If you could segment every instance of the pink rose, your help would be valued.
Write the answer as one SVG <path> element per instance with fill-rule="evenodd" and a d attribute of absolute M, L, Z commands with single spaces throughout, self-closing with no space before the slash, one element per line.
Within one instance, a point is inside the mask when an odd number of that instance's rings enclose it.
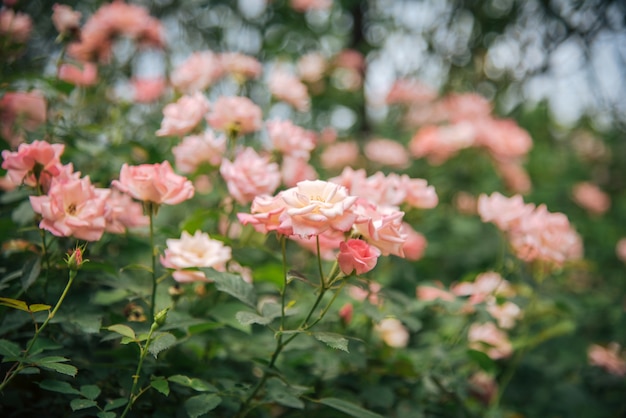
<path fill-rule="evenodd" d="M 329 229 L 333 229 L 341 231 L 347 231 L 351 229 L 357 217 L 351 208 L 358 197 L 348 195 L 346 188 L 336 184 L 319 180 L 299 182 L 297 186 L 282 192 L 282 198 L 285 202 L 287 207 L 281 218 L 285 225 L 292 226 L 294 234 L 305 236 L 318 235 Z"/>
<path fill-rule="evenodd" d="M 362 281 L 361 282 L 366 285 L 365 288 L 354 285 L 348 286 L 348 294 L 354 299 L 361 302 L 367 300 L 371 304 L 377 306 L 382 305 L 382 298 L 380 294 L 380 291 L 382 287 L 379 283 L 371 281 L 368 282 Z"/>
<path fill-rule="evenodd" d="M 201 51 L 193 54 L 185 61 L 176 67 L 171 76 L 171 83 L 177 90 L 186 94 L 190 94 L 203 91 L 216 82 L 223 74 L 223 69 L 221 61 L 219 57 L 210 51 Z"/>
<path fill-rule="evenodd" d="M 332 7 L 332 0 L 290 0 L 290 4 L 293 9 L 299 12 L 305 12 L 309 10 L 324 10 Z"/>
<path fill-rule="evenodd" d="M 405 348 L 408 344 L 410 335 L 407 330 L 397 318 L 385 318 L 374 327 L 376 332 L 380 335 L 382 339 L 388 346 L 396 348 Z"/>
<path fill-rule="evenodd" d="M 161 263 L 164 267 L 177 270 L 173 273 L 174 279 L 179 282 L 184 283 L 199 281 L 210 281 L 203 272 L 185 269 L 202 267 L 209 268 L 213 268 L 219 271 L 225 271 L 227 262 L 231 259 L 231 248 L 226 246 L 220 241 L 211 239 L 209 235 L 198 230 L 192 235 L 185 231 L 182 232 L 180 239 L 166 239 L 167 247 L 161 259 Z"/>
<path fill-rule="evenodd" d="M 237 80 L 242 81 L 259 77 L 262 71 L 262 65 L 257 59 L 240 53 L 232 52 L 229 52 L 220 54 L 219 59 L 224 72 L 233 76 Z"/>
<path fill-rule="evenodd" d="M 134 78 L 131 80 L 131 84 L 133 91 L 133 101 L 137 103 L 151 103 L 157 101 L 163 94 L 165 90 L 165 80 L 161 77 L 154 77 L 152 78 Z"/>
<path fill-rule="evenodd" d="M 349 275 L 354 272 L 359 275 L 369 272 L 376 266 L 377 260 L 380 255 L 380 251 L 376 248 L 369 245 L 364 241 L 356 239 L 351 239 L 346 242 L 341 242 L 340 245 L 337 260 L 341 270 L 345 275 Z"/>
<path fill-rule="evenodd" d="M 459 151 L 475 144 L 476 130 L 473 125 L 468 122 L 460 122 L 453 125 L 442 126 L 432 125 L 428 125 L 421 128 L 412 138 L 409 144 L 409 149 L 415 158 L 427 157 L 430 163 L 438 165 L 444 162 Z"/>
<path fill-rule="evenodd" d="M 306 86 L 295 76 L 281 69 L 274 69 L 271 74 L 268 82 L 268 86 L 271 94 L 276 98 L 285 102 L 291 105 L 297 110 L 301 112 L 309 110 L 310 106 L 310 98 Z"/>
<path fill-rule="evenodd" d="M 505 231 L 516 227 L 520 223 L 521 219 L 529 215 L 533 211 L 535 206 L 532 204 L 524 204 L 523 197 L 519 195 L 514 195 L 510 199 L 497 192 L 493 192 L 489 197 L 485 194 L 481 194 L 478 199 L 478 212 L 483 222 L 493 222 L 500 230 Z"/>
<path fill-rule="evenodd" d="M 445 111 L 449 119 L 453 121 L 466 120 L 474 120 L 489 116 L 492 111 L 492 105 L 487 99 L 480 95 L 475 93 L 463 93 L 459 94 L 449 94 L 443 101 Z"/>
<path fill-rule="evenodd" d="M 73 64 L 66 64 L 61 65 L 58 72 L 58 78 L 69 83 L 80 86 L 90 86 L 97 83 L 98 74 L 98 70 L 96 65 L 92 63 L 83 63 L 81 68 Z"/>
<path fill-rule="evenodd" d="M 506 301 L 502 303 L 497 303 L 496 299 L 490 299 L 487 305 L 486 309 L 489 313 L 497 322 L 499 327 L 505 329 L 510 329 L 514 327 L 516 320 L 522 316 L 522 312 L 518 305 L 510 301 Z"/>
<path fill-rule="evenodd" d="M 181 143 L 174 147 L 172 151 L 175 157 L 175 164 L 179 171 L 183 173 L 193 173 L 203 163 L 208 163 L 214 166 L 219 166 L 226 149 L 226 138 L 224 135 L 216 136 L 212 131 L 208 130 L 199 135 L 186 136 Z"/>
<path fill-rule="evenodd" d="M 106 231 L 111 233 L 122 234 L 128 230 L 126 229 L 149 226 L 149 218 L 144 214 L 143 205 L 133 200 L 130 196 L 113 189 L 106 202 Z"/>
<path fill-rule="evenodd" d="M 53 23 L 55 27 L 60 34 L 67 34 L 77 30 L 80 26 L 81 13 L 73 10 L 70 6 L 58 4 L 54 4 L 52 7 L 53 11 L 52 18 Z"/>
<path fill-rule="evenodd" d="M 315 147 L 315 134 L 294 124 L 289 120 L 283 121 L 273 120 L 266 122 L 267 132 L 274 148 L 283 154 L 293 157 L 308 160 L 311 152 Z"/>
<path fill-rule="evenodd" d="M 60 159 L 65 147 L 63 144 L 51 144 L 45 141 L 35 141 L 30 144 L 21 144 L 16 152 L 12 152 L 8 150 L 1 151 L 3 160 L 2 168 L 7 170 L 7 176 L 17 185 L 25 184 L 31 187 L 36 187 L 38 179 L 40 184 L 49 183 L 51 177 L 58 176 L 62 170 L 62 165 Z"/>
<path fill-rule="evenodd" d="M 409 156 L 408 152 L 404 146 L 396 141 L 380 138 L 368 141 L 364 148 L 364 155 L 371 161 L 386 166 L 400 169 L 408 167 L 409 163 Z"/>
<path fill-rule="evenodd" d="M 156 131 L 156 136 L 169 136 L 171 135 L 182 136 L 194 130 L 205 117 L 210 108 L 208 100 L 201 93 L 197 92 L 189 96 L 182 96 L 177 102 L 166 105 L 163 111 L 164 117 L 160 129 Z"/>
<path fill-rule="evenodd" d="M 407 79 L 401 79 L 395 81 L 387 94 L 385 101 L 388 104 L 404 104 L 408 105 L 418 103 L 428 103 L 437 98 L 437 91 L 418 81 Z"/>
<path fill-rule="evenodd" d="M 451 302 L 456 300 L 455 296 L 451 293 L 441 288 L 441 283 L 436 283 L 440 286 L 424 285 L 417 286 L 416 291 L 416 296 L 418 300 L 425 301 L 431 301 L 438 300 L 449 301 Z"/>
<path fill-rule="evenodd" d="M 227 133 L 227 135 L 236 134 L 247 134 L 261 129 L 262 123 L 262 112 L 260 107 L 246 97 L 234 96 L 236 97 L 221 97 L 214 103 L 212 112 L 208 116 L 207 120 L 209 124 L 213 129 Z"/>
<path fill-rule="evenodd" d="M 298 60 L 297 65 L 298 74 L 303 81 L 310 83 L 314 83 L 322 79 L 328 63 L 322 54 L 313 52 L 304 55 Z"/>
<path fill-rule="evenodd" d="M 351 166 L 355 164 L 359 156 L 359 149 L 358 144 L 354 141 L 349 141 L 345 142 L 336 142 L 325 148 L 320 156 L 320 161 L 323 168 L 330 170 L 343 168 L 347 166 Z"/>
<path fill-rule="evenodd" d="M 282 198 L 281 193 L 275 196 L 261 195 L 254 198 L 251 205 L 250 214 L 244 213 L 238 213 L 237 216 L 240 222 L 244 225 L 251 224 L 257 232 L 266 233 L 273 231 L 286 235 L 290 235 L 294 232 L 291 227 L 285 228 L 281 228 L 282 223 L 280 217 L 286 208 L 286 204 Z"/>
<path fill-rule="evenodd" d="M 32 19 L 26 14 L 19 12 L 15 12 L 11 9 L 5 9 L 0 10 L 0 37 L 6 37 L 12 42 L 20 44 L 26 43 L 32 30 Z"/>
<path fill-rule="evenodd" d="M 354 309 L 352 304 L 350 303 L 345 303 L 339 310 L 338 314 L 343 324 L 346 325 L 350 324 L 352 320 L 353 314 Z"/>
<path fill-rule="evenodd" d="M 528 174 L 519 161 L 512 160 L 504 161 L 494 160 L 495 167 L 502 179 L 506 187 L 513 192 L 523 194 L 527 193 L 531 190 L 532 186 L 531 180 Z"/>
<path fill-rule="evenodd" d="M 435 189 L 432 185 L 428 185 L 426 179 L 410 178 L 406 175 L 402 175 L 400 179 L 400 183 L 406 195 L 403 201 L 411 207 L 423 209 L 430 209 L 437 206 L 439 201 Z"/>
<path fill-rule="evenodd" d="M 92 185 L 88 176 L 80 179 L 53 180 L 47 195 L 39 196 L 30 196 L 30 200 L 33 210 L 43 217 L 38 227 L 50 231 L 53 235 L 67 237 L 72 236 L 78 239 L 89 241 L 96 241 L 100 239 L 106 227 L 106 201 L 111 191 L 107 189 L 97 189 Z"/>
<path fill-rule="evenodd" d="M 407 223 L 403 221 L 402 233 L 406 235 L 406 240 L 402 248 L 404 256 L 407 260 L 416 261 L 422 258 L 427 246 L 427 242 L 425 237 L 420 233 L 416 231 Z"/>
<path fill-rule="evenodd" d="M 42 94 L 33 90 L 32 92 L 7 92 L 0 100 L 0 123 L 2 136 L 9 140 L 15 146 L 23 141 L 21 130 L 33 131 L 46 121 L 46 101 Z"/>
<path fill-rule="evenodd" d="M 245 204 L 250 202 L 257 196 L 267 194 L 273 194 L 280 184 L 281 180 L 278 163 L 270 163 L 268 156 L 260 156 L 251 148 L 246 148 L 244 151 L 238 154 L 233 162 L 224 159 L 220 167 L 220 173 L 226 182 L 229 191 L 234 199 L 241 204 Z"/>
<path fill-rule="evenodd" d="M 582 208 L 595 215 L 603 215 L 610 207 L 611 203 L 609 195 L 602 191 L 599 187 L 592 183 L 588 182 L 581 182 L 574 185 L 572 192 L 574 201 Z"/>
<path fill-rule="evenodd" d="M 336 260 L 337 256 L 337 251 L 340 245 L 345 239 L 344 232 L 332 229 L 328 229 L 321 234 L 314 236 L 289 235 L 290 240 L 297 242 L 302 247 L 317 255 L 318 253 L 318 240 L 319 242 L 319 255 L 321 259 L 329 261 Z"/>
<path fill-rule="evenodd" d="M 617 242 L 615 251 L 618 258 L 625 263 L 626 263 L 626 238 L 622 238 Z"/>
<path fill-rule="evenodd" d="M 620 353 L 621 349 L 620 345 L 616 343 L 612 343 L 605 347 L 594 344 L 589 347 L 587 352 L 589 365 L 600 367 L 617 376 L 622 376 L 626 375 L 626 362 L 622 353 Z"/>
<path fill-rule="evenodd" d="M 526 155 L 532 147 L 532 139 L 527 131 L 521 128 L 514 120 L 508 119 L 495 119 L 491 117 L 486 117 L 473 122 L 477 130 L 477 136 L 476 140 L 477 144 L 486 147 L 495 158 L 501 160 L 506 160 L 517 159 Z"/>
<path fill-rule="evenodd" d="M 470 303 L 475 304 L 480 303 L 491 297 L 513 297 L 515 293 L 509 282 L 498 273 L 490 271 L 479 274 L 473 282 L 466 281 L 455 284 L 451 287 L 451 292 L 458 296 L 470 296 Z"/>
<path fill-rule="evenodd" d="M 165 161 L 161 164 L 146 164 L 135 166 L 123 165 L 120 172 L 120 176 L 119 180 L 114 180 L 112 184 L 120 190 L 141 201 L 162 204 L 174 205 L 180 203 L 193 197 L 194 193 L 194 188 L 192 182 L 182 176 L 175 174 L 169 162 Z"/>
<path fill-rule="evenodd" d="M 399 211 L 392 207 L 385 207 L 377 205 L 359 198 L 354 209 L 358 216 L 358 220 L 355 224 L 356 231 L 361 234 L 367 242 L 381 250 L 382 255 L 387 255 L 392 254 L 400 257 L 404 257 L 403 248 L 405 244 L 407 236 L 403 229 L 403 220 L 404 212 Z"/>
<path fill-rule="evenodd" d="M 309 164 L 303 159 L 286 156 L 283 159 L 281 169 L 281 174 L 284 184 L 288 187 L 295 187 L 300 181 L 309 180 L 314 180 L 318 178 L 318 175 L 314 167 Z"/>
<path fill-rule="evenodd" d="M 495 324 L 491 322 L 481 324 L 475 323 L 470 326 L 468 333 L 469 347 L 475 350 L 484 352 L 491 358 L 495 360 L 509 357 L 513 352 L 513 347 L 506 334 L 497 328 Z"/>

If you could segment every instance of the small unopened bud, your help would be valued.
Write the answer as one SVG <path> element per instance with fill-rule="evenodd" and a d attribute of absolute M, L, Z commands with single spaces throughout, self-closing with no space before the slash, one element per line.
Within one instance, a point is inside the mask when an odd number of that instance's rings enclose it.
<path fill-rule="evenodd" d="M 165 323 L 169 309 L 169 307 L 162 310 L 156 314 L 154 320 L 153 327 L 156 325 L 157 328 L 162 326 Z"/>
<path fill-rule="evenodd" d="M 83 257 L 85 246 L 78 246 L 69 252 L 66 257 L 65 261 L 69 269 L 75 271 L 79 270 L 83 264 L 89 261 L 88 259 L 84 259 Z"/>

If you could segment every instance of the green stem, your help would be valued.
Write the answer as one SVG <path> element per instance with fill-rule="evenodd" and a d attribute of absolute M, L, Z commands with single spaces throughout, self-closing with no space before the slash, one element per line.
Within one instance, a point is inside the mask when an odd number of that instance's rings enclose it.
<path fill-rule="evenodd" d="M 156 268 L 156 253 L 154 243 L 154 204 L 150 202 L 149 204 L 149 228 L 151 256 L 152 287 L 151 301 L 150 306 L 150 318 L 152 322 L 154 322 L 155 316 L 155 308 L 157 287 Z"/>
<path fill-rule="evenodd" d="M 4 389 L 9 382 L 23 369 L 25 368 L 26 360 L 30 351 L 33 347 L 39 336 L 47 326 L 50 321 L 56 314 L 68 293 L 71 286 L 77 274 L 77 270 L 69 270 L 69 278 L 65 288 L 57 303 L 44 322 L 36 331 L 33 337 L 27 346 L 22 356 L 22 360 L 12 373 L 8 374 L 0 385 L 0 392 Z"/>

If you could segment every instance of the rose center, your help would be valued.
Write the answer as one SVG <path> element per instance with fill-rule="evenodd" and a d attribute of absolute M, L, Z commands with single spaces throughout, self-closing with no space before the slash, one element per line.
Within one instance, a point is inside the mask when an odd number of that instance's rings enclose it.
<path fill-rule="evenodd" d="M 67 207 L 66 212 L 71 215 L 75 215 L 77 208 L 75 203 L 72 203 Z"/>

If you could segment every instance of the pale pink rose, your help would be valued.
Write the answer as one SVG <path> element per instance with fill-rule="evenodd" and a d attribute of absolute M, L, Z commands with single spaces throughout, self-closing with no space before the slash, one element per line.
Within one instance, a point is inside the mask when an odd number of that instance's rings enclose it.
<path fill-rule="evenodd" d="M 162 77 L 154 77 L 152 78 L 134 78 L 131 80 L 131 84 L 133 91 L 133 101 L 137 103 L 151 103 L 156 101 L 163 95 L 166 86 L 165 81 Z"/>
<path fill-rule="evenodd" d="M 121 169 L 119 180 L 115 180 L 111 183 L 120 190 L 141 201 L 172 205 L 178 204 L 193 197 L 194 193 L 193 185 L 191 181 L 182 176 L 175 174 L 169 162 L 165 160 L 163 163 L 149 164 L 144 164 L 136 166 L 131 166 L 124 164 Z"/>
<path fill-rule="evenodd" d="M 7 92 L 0 100 L 0 117 L 1 133 L 4 138 L 10 141 L 12 146 L 16 146 L 23 141 L 22 129 L 29 131 L 33 131 L 46 121 L 47 115 L 47 104 L 45 99 L 41 93 L 36 91 L 30 92 Z"/>
<path fill-rule="evenodd" d="M 49 183 L 50 178 L 57 176 L 62 172 L 62 165 L 60 157 L 66 147 L 62 144 L 51 144 L 45 141 L 36 141 L 30 144 L 20 144 L 16 152 L 12 152 L 8 150 L 3 150 L 2 153 L 3 162 L 1 167 L 7 171 L 7 176 L 11 179 L 14 184 L 19 185 L 24 184 L 31 187 L 36 187 L 38 178 L 35 173 L 39 172 L 39 184 Z"/>
<path fill-rule="evenodd" d="M 336 184 L 319 180 L 299 182 L 297 186 L 284 191 L 282 197 L 287 207 L 281 218 L 287 225 L 292 227 L 294 234 L 305 236 L 318 235 L 329 229 L 333 229 L 346 232 L 351 229 L 357 217 L 352 208 L 357 198 L 353 196 L 349 196 L 346 188 Z"/>
<path fill-rule="evenodd" d="M 319 242 L 319 254 L 321 259 L 329 261 L 337 260 L 337 252 L 341 244 L 345 239 L 344 232 L 332 229 L 328 229 L 321 234 L 309 237 L 297 235 L 289 235 L 290 240 L 297 242 L 302 247 L 317 255 L 318 253 L 318 240 Z"/>
<path fill-rule="evenodd" d="M 437 98 L 437 91 L 416 80 L 405 79 L 401 79 L 394 82 L 387 95 L 385 101 L 388 104 L 403 104 L 428 103 Z"/>
<path fill-rule="evenodd" d="M 343 185 L 348 188 L 350 194 L 366 199 L 373 203 L 381 205 L 397 207 L 406 199 L 406 188 L 404 187 L 402 178 L 395 173 L 391 173 L 387 176 L 383 173 L 379 171 L 368 177 L 365 177 L 365 170 L 361 169 L 354 172 L 350 167 L 346 167 L 343 171 L 341 176 L 329 180 Z"/>
<path fill-rule="evenodd" d="M 0 37 L 7 37 L 11 42 L 20 44 L 28 42 L 32 28 L 32 20 L 29 15 L 20 12 L 16 12 L 11 9 L 4 9 L 0 10 Z"/>
<path fill-rule="evenodd" d="M 360 72 L 365 69 L 365 58 L 363 54 L 358 51 L 354 49 L 344 49 L 335 56 L 334 61 L 334 65 L 337 67 L 352 69 Z"/>
<path fill-rule="evenodd" d="M 80 67 L 73 64 L 66 64 L 61 65 L 58 72 L 58 78 L 69 83 L 80 86 L 91 86 L 97 83 L 98 77 L 98 69 L 96 65 L 92 63 L 83 63 Z"/>
<path fill-rule="evenodd" d="M 404 202 L 411 207 L 423 209 L 430 209 L 436 207 L 439 201 L 434 186 L 428 185 L 427 180 L 415 178 L 410 178 L 406 175 L 402 175 L 400 178 L 400 183 L 406 195 Z"/>
<path fill-rule="evenodd" d="M 353 317 L 353 313 L 354 309 L 352 304 L 350 303 L 345 303 L 339 310 L 338 314 L 341 320 L 344 325 L 349 325 L 351 322 Z"/>
<path fill-rule="evenodd" d="M 212 110 L 207 119 L 208 123 L 213 129 L 227 133 L 228 135 L 235 134 L 246 134 L 260 130 L 262 126 L 262 109 L 246 97 L 235 96 L 233 97 L 219 97 L 213 105 Z"/>
<path fill-rule="evenodd" d="M 336 130 L 332 127 L 324 127 L 318 136 L 317 141 L 320 144 L 328 145 L 336 142 L 337 138 L 338 135 Z"/>
<path fill-rule="evenodd" d="M 297 110 L 301 112 L 309 110 L 310 106 L 310 100 L 306 86 L 295 76 L 281 69 L 274 69 L 271 73 L 268 83 L 269 91 L 274 97 L 291 105 Z"/>
<path fill-rule="evenodd" d="M 318 179 L 318 175 L 314 167 L 309 164 L 304 159 L 286 156 L 283 159 L 281 167 L 281 175 L 283 180 L 283 184 L 289 187 L 294 187 L 301 181 Z"/>
<path fill-rule="evenodd" d="M 149 225 L 149 218 L 144 213 L 142 204 L 132 200 L 129 195 L 122 193 L 113 188 L 111 193 L 106 201 L 106 209 L 105 213 L 106 223 L 106 231 L 111 233 L 122 234 L 129 229 L 147 226 Z"/>
<path fill-rule="evenodd" d="M 253 149 L 248 147 L 242 152 L 238 154 L 233 162 L 224 159 L 221 164 L 220 168 L 220 172 L 227 185 L 229 192 L 234 199 L 241 204 L 246 204 L 250 202 L 257 196 L 267 194 L 273 194 L 280 184 L 281 180 L 278 163 L 270 163 L 269 156 L 261 156 Z"/>
<path fill-rule="evenodd" d="M 172 152 L 175 157 L 175 164 L 178 170 L 182 173 L 194 173 L 203 163 L 207 163 L 213 166 L 220 166 L 223 156 L 226 150 L 226 137 L 223 135 L 216 136 L 212 131 L 208 130 L 199 135 L 186 136 L 181 143 L 172 148 Z"/>
<path fill-rule="evenodd" d="M 182 96 L 177 102 L 166 105 L 163 110 L 164 118 L 161 123 L 160 129 L 156 131 L 156 136 L 182 136 L 194 130 L 205 117 L 209 111 L 210 107 L 209 102 L 203 94 L 197 92 L 192 95 Z"/>
<path fill-rule="evenodd" d="M 192 268 L 212 268 L 218 271 L 225 271 L 227 262 L 231 259 L 231 248 L 226 246 L 220 241 L 211 239 L 209 235 L 198 230 L 192 235 L 185 231 L 182 232 L 180 239 L 166 239 L 167 246 L 161 259 L 161 263 L 164 267 L 177 270 L 173 273 L 173 277 L 177 282 L 186 283 L 201 281 L 211 281 L 203 272 L 195 270 L 186 270 Z"/>
<path fill-rule="evenodd" d="M 517 320 L 522 316 L 522 312 L 518 305 L 512 302 L 508 301 L 502 303 L 498 303 L 492 298 L 487 305 L 486 309 L 489 313 L 497 322 L 499 327 L 505 329 L 510 329 L 514 327 Z"/>
<path fill-rule="evenodd" d="M 375 325 L 374 330 L 380 335 L 382 339 L 388 346 L 396 348 L 405 348 L 408 344 L 410 335 L 406 328 L 397 318 L 385 318 L 379 323 Z"/>
<path fill-rule="evenodd" d="M 498 385 L 495 379 L 495 377 L 483 371 L 476 372 L 469 378 L 470 390 L 471 395 L 479 399 L 483 404 L 487 406 L 491 404 L 498 394 Z"/>
<path fill-rule="evenodd" d="M 57 236 L 72 237 L 87 241 L 96 241 L 100 239 L 104 232 L 106 225 L 106 202 L 111 190 L 94 188 L 88 176 L 81 179 L 71 179 L 61 180 L 53 179 L 47 195 L 37 196 L 30 196 L 31 205 L 34 211 L 42 216 L 39 227 L 48 231 Z"/>
<path fill-rule="evenodd" d="M 529 215 L 536 207 L 532 204 L 525 204 L 521 195 L 515 195 L 508 198 L 497 192 L 493 192 L 489 197 L 485 194 L 481 194 L 478 199 L 477 210 L 483 222 L 493 222 L 501 231 L 507 231 L 518 226 L 521 219 Z"/>
<path fill-rule="evenodd" d="M 53 24 L 58 32 L 62 34 L 67 34 L 79 29 L 80 25 L 81 13 L 73 10 L 70 6 L 59 4 L 54 4 L 52 7 L 53 11 L 52 18 Z"/>
<path fill-rule="evenodd" d="M 9 175 L 5 175 L 0 177 L 0 190 L 8 192 L 9 191 L 13 191 L 19 186 L 11 180 L 8 176 Z"/>
<path fill-rule="evenodd" d="M 289 120 L 282 121 L 278 120 L 266 121 L 266 128 L 271 142 L 275 149 L 279 151 L 283 154 L 289 156 L 308 160 L 310 153 L 315 147 L 315 134 L 294 124 Z"/>
<path fill-rule="evenodd" d="M 526 194 L 531 191 L 532 185 L 531 180 L 528 174 L 521 164 L 517 161 L 501 161 L 495 160 L 495 167 L 502 178 L 507 188 L 514 193 Z"/>
<path fill-rule="evenodd" d="M 480 95 L 475 93 L 462 93 L 460 94 L 449 94 L 443 101 L 443 105 L 448 118 L 453 121 L 466 120 L 470 121 L 483 118 L 489 116 L 492 111 L 492 105 L 487 99 Z"/>
<path fill-rule="evenodd" d="M 314 83 L 322 79 L 327 66 L 327 62 L 323 55 L 317 52 L 313 52 L 301 56 L 297 63 L 297 70 L 301 80 L 310 83 Z"/>
<path fill-rule="evenodd" d="M 619 259 L 625 263 L 626 263 L 626 238 L 622 238 L 617 242 L 616 247 L 616 254 Z"/>
<path fill-rule="evenodd" d="M 399 211 L 392 207 L 385 207 L 376 205 L 363 199 L 360 199 L 356 202 L 354 210 L 358 216 L 357 221 L 354 226 L 356 231 L 362 235 L 367 242 L 381 250 L 382 255 L 387 255 L 392 254 L 400 257 L 404 257 L 403 249 L 408 235 L 403 230 L 403 220 L 404 212 Z"/>
<path fill-rule="evenodd" d="M 512 119 L 498 119 L 486 117 L 473 122 L 477 130 L 476 144 L 487 148 L 496 159 L 505 160 L 518 159 L 528 154 L 533 144 L 532 139 L 527 131 L 523 129 Z"/>
<path fill-rule="evenodd" d="M 202 194 L 209 194 L 213 190 L 213 186 L 211 180 L 208 175 L 204 174 L 196 176 L 193 182 L 194 187 L 197 193 Z"/>
<path fill-rule="evenodd" d="M 576 203 L 584 209 L 595 215 L 601 215 L 610 209 L 611 202 L 610 197 L 595 184 L 588 182 L 581 182 L 576 184 L 575 184 L 572 190 L 573 198 Z"/>
<path fill-rule="evenodd" d="M 475 323 L 471 325 L 468 334 L 469 345 L 472 349 L 483 352 L 491 358 L 495 360 L 509 357 L 513 352 L 513 347 L 506 334 L 506 333 L 497 328 L 495 324 L 491 322 L 481 324 Z"/>
<path fill-rule="evenodd" d="M 376 248 L 371 246 L 364 241 L 356 239 L 350 239 L 347 241 L 340 243 L 339 252 L 337 259 L 340 269 L 346 275 L 350 275 L 353 271 L 357 276 L 371 271 L 376 266 L 377 260 L 380 255 L 380 251 Z"/>
<path fill-rule="evenodd" d="M 394 168 L 402 169 L 408 167 L 410 162 L 408 152 L 404 146 L 396 141 L 380 138 L 382 139 L 374 139 L 367 142 L 364 148 L 364 154 L 370 161 Z"/>
<path fill-rule="evenodd" d="M 363 185 L 367 179 L 367 175 L 365 169 L 360 169 L 356 170 L 346 165 L 340 175 L 336 177 L 330 178 L 329 181 L 343 186 L 347 188 L 350 194 L 357 195 L 362 191 Z M 364 196 L 358 196 L 361 197 L 366 197 Z"/>
<path fill-rule="evenodd" d="M 281 228 L 281 224 L 280 217 L 286 208 L 286 204 L 282 198 L 281 193 L 275 196 L 264 195 L 256 196 L 252 202 L 250 214 L 244 213 L 238 213 L 237 216 L 240 222 L 244 225 L 251 224 L 257 232 L 266 233 L 273 231 L 286 235 L 290 235 L 294 232 L 291 227 L 285 228 Z"/>
<path fill-rule="evenodd" d="M 237 262 L 232 259 L 228 264 L 227 271 L 234 274 L 239 275 L 245 282 L 249 283 L 253 283 L 253 273 L 251 268 L 243 266 Z"/>
<path fill-rule="evenodd" d="M 459 213 L 467 215 L 477 215 L 477 198 L 473 195 L 467 192 L 459 191 L 454 197 L 454 205 Z"/>
<path fill-rule="evenodd" d="M 478 275 L 473 282 L 465 281 L 451 285 L 451 292 L 458 296 L 469 296 L 469 303 L 473 305 L 487 301 L 492 301 L 496 297 L 511 297 L 515 295 L 515 292 L 508 281 L 503 278 L 499 273 L 493 272 L 485 272 Z"/>
<path fill-rule="evenodd" d="M 305 12 L 311 10 L 324 10 L 328 9 L 332 7 L 332 0 L 290 0 L 290 6 L 296 11 L 301 12 Z"/>
<path fill-rule="evenodd" d="M 235 52 L 228 52 L 226 53 L 222 53 L 219 57 L 220 62 L 223 69 L 224 73 L 232 75 L 235 79 L 243 81 L 250 79 L 258 78 L 262 72 L 262 65 L 256 58 Z"/>
<path fill-rule="evenodd" d="M 366 282 L 361 280 L 362 283 L 366 284 L 366 288 L 358 287 L 360 286 L 350 285 L 348 288 L 348 294 L 354 299 L 361 302 L 367 300 L 371 304 L 377 306 L 382 305 L 382 298 L 379 293 L 382 287 L 379 283 L 370 281 Z"/>
<path fill-rule="evenodd" d="M 429 125 L 445 123 L 449 123 L 447 112 L 442 102 L 440 101 L 436 101 L 431 103 L 417 103 L 410 106 L 406 112 L 403 121 L 406 126 L 412 128 L 417 128 L 425 125 Z"/>
<path fill-rule="evenodd" d="M 322 167 L 329 170 L 336 169 L 341 169 L 347 166 L 355 165 L 359 155 L 359 149 L 358 144 L 354 141 L 347 141 L 345 142 L 337 142 L 330 145 L 324 149 L 320 156 L 320 160 Z"/>
<path fill-rule="evenodd" d="M 402 249 L 404 256 L 407 260 L 416 261 L 422 258 L 426 249 L 427 245 L 427 241 L 425 237 L 420 233 L 416 231 L 407 223 L 403 221 L 403 227 L 401 231 L 405 236 L 406 234 L 406 239 Z"/>
<path fill-rule="evenodd" d="M 425 301 L 430 301 L 439 300 L 452 302 L 456 300 L 455 295 L 443 289 L 441 283 L 437 283 L 437 286 L 427 285 L 421 285 L 417 286 L 416 291 L 416 296 L 418 300 Z"/>
<path fill-rule="evenodd" d="M 600 367 L 610 373 L 618 376 L 622 376 L 626 375 L 626 362 L 622 353 L 620 353 L 622 347 L 618 344 L 613 342 L 606 347 L 594 344 L 589 347 L 587 353 L 588 361 L 590 365 Z"/>
<path fill-rule="evenodd" d="M 175 68 L 171 75 L 170 80 L 175 89 L 186 94 L 190 94 L 203 91 L 216 82 L 223 75 L 224 71 L 220 57 L 209 50 L 194 53 L 190 56 L 182 63 Z"/>
<path fill-rule="evenodd" d="M 412 138 L 409 144 L 409 149 L 413 156 L 419 158 L 426 157 L 430 163 L 438 165 L 444 162 L 459 151 L 474 145 L 476 135 L 476 131 L 472 124 L 468 122 L 460 122 L 455 124 L 443 126 L 435 125 L 422 126 Z"/>

